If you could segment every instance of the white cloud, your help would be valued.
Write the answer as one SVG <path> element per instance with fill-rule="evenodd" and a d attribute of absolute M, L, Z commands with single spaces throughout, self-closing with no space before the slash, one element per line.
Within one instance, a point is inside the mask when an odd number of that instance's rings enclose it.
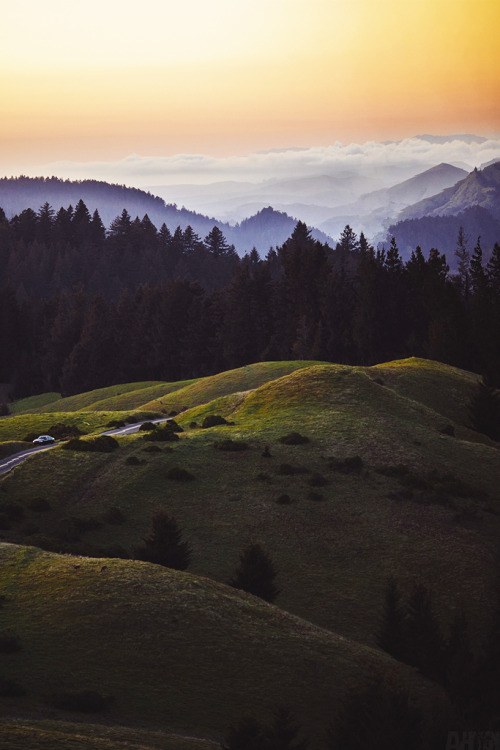
<path fill-rule="evenodd" d="M 381 184 L 389 185 L 434 165 L 444 162 L 472 168 L 500 157 L 500 136 L 476 142 L 457 137 L 445 142 L 434 142 L 428 137 L 416 137 L 396 142 L 373 142 L 343 145 L 337 142 L 330 146 L 305 149 L 290 149 L 253 153 L 249 155 L 219 158 L 198 154 L 180 154 L 168 157 L 150 157 L 134 154 L 118 162 L 57 162 L 33 168 L 25 172 L 34 175 L 43 175 L 74 179 L 98 179 L 139 187 L 196 183 L 203 184 L 227 180 L 258 182 L 265 180 L 320 176 L 325 175 L 336 177 L 345 173 L 376 174 Z"/>

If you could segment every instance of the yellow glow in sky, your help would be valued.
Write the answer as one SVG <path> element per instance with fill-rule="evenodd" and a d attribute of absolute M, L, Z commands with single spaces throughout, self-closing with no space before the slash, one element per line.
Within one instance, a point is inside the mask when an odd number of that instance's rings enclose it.
<path fill-rule="evenodd" d="M 484 134 L 500 132 L 500 54 L 497 36 L 500 18 L 499 0 L 222 0 L 143 0 L 139 4 L 117 0 L 90 0 L 78 6 L 65 0 L 18 0 L 2 10 L 0 49 L 0 164 L 59 159 L 120 158 L 132 153 L 169 154 L 180 152 L 243 153 L 256 149 L 411 136 L 420 132 L 474 132 Z"/>

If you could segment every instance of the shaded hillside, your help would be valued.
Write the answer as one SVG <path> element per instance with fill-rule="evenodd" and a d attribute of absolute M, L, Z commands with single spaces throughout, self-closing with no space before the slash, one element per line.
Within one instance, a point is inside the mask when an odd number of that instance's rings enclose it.
<path fill-rule="evenodd" d="M 3 627 L 14 630 L 21 646 L 17 653 L 2 656 L 2 674 L 25 688 L 27 696 L 14 702 L 18 710 L 46 711 L 49 706 L 53 717 L 66 718 L 68 713 L 56 708 L 54 696 L 86 690 L 96 691 L 108 701 L 100 716 L 107 722 L 169 727 L 171 731 L 218 738 L 243 715 L 267 717 L 278 700 L 292 709 L 306 732 L 321 740 L 336 708 L 347 691 L 376 679 L 427 698 L 439 696 L 439 691 L 390 657 L 313 626 L 258 599 L 209 580 L 147 563 L 67 557 L 2 543 L 0 548 L 0 589 L 6 598 L 2 613 Z"/>

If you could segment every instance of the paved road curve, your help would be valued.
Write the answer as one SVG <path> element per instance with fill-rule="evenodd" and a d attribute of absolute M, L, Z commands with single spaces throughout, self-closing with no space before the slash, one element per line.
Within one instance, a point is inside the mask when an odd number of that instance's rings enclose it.
<path fill-rule="evenodd" d="M 0 475 L 7 473 L 32 455 L 39 452 L 44 451 L 51 450 L 58 446 L 63 441 L 59 441 L 54 444 L 38 446 L 33 447 L 12 455 L 0 461 Z M 138 431 L 143 422 L 139 422 L 123 427 L 110 430 L 100 434 L 120 436 L 129 434 Z M 153 420 L 144 420 L 151 421 L 156 424 L 160 424 L 170 420 L 172 417 Z"/>

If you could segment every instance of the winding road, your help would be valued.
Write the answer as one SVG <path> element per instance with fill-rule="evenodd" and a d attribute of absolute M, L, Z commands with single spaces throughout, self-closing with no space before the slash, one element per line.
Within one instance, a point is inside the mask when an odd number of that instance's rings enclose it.
<path fill-rule="evenodd" d="M 5 474 L 34 454 L 43 451 L 52 450 L 60 445 L 63 441 L 58 441 L 49 445 L 35 446 L 12 455 L 0 461 L 0 475 Z M 99 434 L 118 436 L 122 436 L 136 432 L 145 421 L 152 422 L 155 424 L 160 424 L 171 420 L 171 417 L 152 420 L 145 420 L 141 422 L 131 424 L 124 427 L 109 430 Z"/>

